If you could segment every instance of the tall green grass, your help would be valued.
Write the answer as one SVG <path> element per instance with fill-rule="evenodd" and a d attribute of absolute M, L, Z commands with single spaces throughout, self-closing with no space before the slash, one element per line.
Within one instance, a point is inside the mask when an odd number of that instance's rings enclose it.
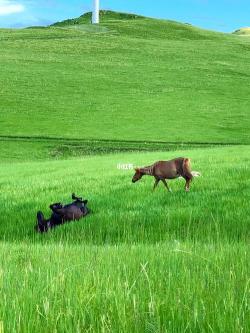
<path fill-rule="evenodd" d="M 126 242 L 131 243 L 135 242 L 152 243 L 172 239 L 214 242 L 224 240 L 232 241 L 245 240 L 249 237 L 249 164 L 248 147 L 237 147 L 199 149 L 187 151 L 145 153 L 141 154 L 135 153 L 88 157 L 65 161 L 58 161 L 13 163 L 3 163 L 0 167 L 0 204 L 1 210 L 0 239 L 9 241 L 16 240 L 62 240 L 72 242 L 84 242 L 97 244 Z M 179 179 L 168 182 L 174 193 L 168 193 L 161 184 L 153 194 L 152 190 L 154 181 L 153 177 L 145 177 L 139 182 L 133 185 L 131 181 L 134 170 L 124 171 L 117 169 L 117 163 L 131 163 L 135 165 L 147 165 L 161 159 L 169 159 L 179 155 L 192 157 L 193 163 L 193 169 L 202 172 L 202 177 L 194 180 L 189 194 L 184 192 L 184 180 Z M 82 221 L 66 225 L 47 235 L 34 235 L 33 227 L 37 210 L 42 210 L 46 215 L 50 215 L 49 204 L 60 201 L 67 203 L 70 199 L 72 191 L 89 199 L 92 214 Z"/>
<path fill-rule="evenodd" d="M 112 155 L 82 157 L 65 161 L 19 162 L 3 161 L 0 167 L 0 294 L 0 320 L 5 332 L 118 332 L 248 332 L 249 320 L 250 273 L 249 260 L 249 162 L 248 146 L 196 149 L 173 152 L 135 153 L 123 153 Z M 169 182 L 173 192 L 169 194 L 162 185 L 152 194 L 153 178 L 147 177 L 135 184 L 130 183 L 133 171 L 117 170 L 117 163 L 149 164 L 159 159 L 168 159 L 179 155 L 190 156 L 193 161 L 193 169 L 201 171 L 202 177 L 194 180 L 190 193 L 184 193 L 184 181 L 176 180 Z M 68 202 L 73 191 L 89 199 L 90 215 L 80 221 L 63 225 L 46 234 L 36 234 L 33 229 L 37 209 L 49 215 L 48 205 L 55 201 Z"/>
<path fill-rule="evenodd" d="M 201 243 L 195 245 L 185 242 L 171 242 L 152 246 L 134 245 L 104 246 L 100 247 L 81 245 L 77 246 L 61 244 L 55 245 L 0 244 L 0 276 L 1 282 L 0 317 L 6 332 L 20 333 L 45 332 L 139 332 L 223 332 L 233 333 L 247 332 L 250 324 L 249 307 L 249 246 L 241 244 L 206 245 Z"/>

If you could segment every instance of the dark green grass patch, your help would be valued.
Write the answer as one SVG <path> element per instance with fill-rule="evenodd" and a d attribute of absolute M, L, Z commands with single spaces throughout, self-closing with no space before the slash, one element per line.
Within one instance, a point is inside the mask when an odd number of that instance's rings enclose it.
<path fill-rule="evenodd" d="M 140 152 L 165 151 L 171 151 L 189 149 L 212 147 L 214 145 L 202 143 L 175 143 L 161 142 L 139 141 L 100 140 L 77 140 L 61 138 L 35 137 L 37 138 L 10 136 L 2 136 L 0 139 L 0 161 L 3 162 L 9 161 L 14 162 L 18 162 L 44 160 L 50 160 L 67 159 L 77 157 L 92 155 L 96 155 L 111 154 L 123 152 L 131 152 L 135 151 Z M 219 146 L 224 146 L 217 143 L 214 147 Z"/>

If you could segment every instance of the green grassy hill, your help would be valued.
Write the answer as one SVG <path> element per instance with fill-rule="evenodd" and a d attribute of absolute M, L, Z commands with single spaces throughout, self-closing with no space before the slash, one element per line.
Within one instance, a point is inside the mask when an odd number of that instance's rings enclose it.
<path fill-rule="evenodd" d="M 249 143 L 249 119 L 250 101 L 248 91 L 250 72 L 250 41 L 235 36 L 203 30 L 182 23 L 105 12 L 103 23 L 98 27 L 88 24 L 89 14 L 74 20 L 59 23 L 52 27 L 40 29 L 0 30 L 1 48 L 0 52 L 1 74 L 0 79 L 1 89 L 0 94 L 1 116 L 0 136 L 33 136 L 91 139 L 162 141 L 167 142 L 192 142 Z"/>

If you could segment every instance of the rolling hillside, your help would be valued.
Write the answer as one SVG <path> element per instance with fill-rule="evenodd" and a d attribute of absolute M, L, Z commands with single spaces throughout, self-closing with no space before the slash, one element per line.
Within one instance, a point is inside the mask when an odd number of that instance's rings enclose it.
<path fill-rule="evenodd" d="M 1 48 L 0 53 L 1 73 L 0 78 L 1 136 L 90 139 L 178 142 L 221 143 L 249 143 L 250 124 L 249 120 L 250 106 L 249 88 L 250 66 L 250 41 L 237 36 L 202 30 L 189 25 L 171 21 L 157 20 L 132 15 L 108 12 L 102 12 L 103 21 L 100 26 L 89 25 L 89 13 L 77 19 L 65 21 L 46 28 L 34 28 L 18 30 L 0 29 Z"/>

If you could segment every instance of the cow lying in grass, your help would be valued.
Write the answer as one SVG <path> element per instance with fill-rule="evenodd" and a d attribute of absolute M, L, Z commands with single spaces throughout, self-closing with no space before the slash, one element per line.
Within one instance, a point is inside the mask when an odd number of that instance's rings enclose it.
<path fill-rule="evenodd" d="M 41 233 L 46 232 L 50 229 L 67 222 L 78 220 L 85 216 L 89 213 L 89 209 L 87 207 L 87 200 L 82 200 L 82 198 L 76 197 L 73 193 L 72 195 L 73 203 L 65 205 L 64 206 L 60 203 L 55 203 L 49 206 L 52 211 L 51 217 L 49 219 L 45 219 L 43 214 L 40 210 L 37 214 L 37 224 L 35 227 L 36 231 L 41 232 Z"/>
<path fill-rule="evenodd" d="M 136 171 L 132 179 L 133 184 L 134 183 L 139 180 L 145 175 L 153 176 L 155 178 L 154 189 L 155 189 L 160 181 L 162 181 L 166 188 L 171 191 L 167 184 L 166 179 L 173 179 L 177 178 L 182 177 L 186 180 L 185 188 L 186 192 L 190 190 L 190 184 L 193 178 L 200 176 L 200 173 L 195 171 L 191 171 L 190 158 L 184 158 L 180 157 L 169 161 L 159 161 L 149 166 L 141 168 L 136 168 L 135 171 Z"/>

